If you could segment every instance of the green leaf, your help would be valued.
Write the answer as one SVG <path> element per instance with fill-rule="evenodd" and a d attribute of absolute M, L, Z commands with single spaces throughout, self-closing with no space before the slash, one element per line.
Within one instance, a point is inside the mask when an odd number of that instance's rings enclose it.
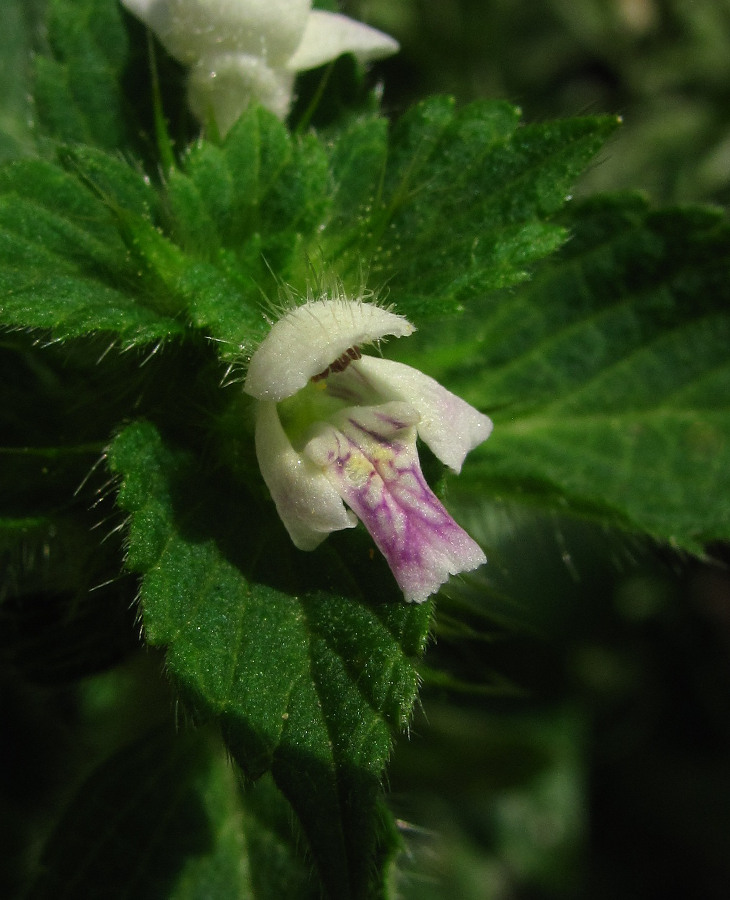
<path fill-rule="evenodd" d="M 262 338 L 267 328 L 262 312 L 262 285 L 273 287 L 273 301 L 279 288 L 271 270 L 285 274 L 294 266 L 307 267 L 301 236 L 314 234 L 327 206 L 327 158 L 315 137 L 294 140 L 271 114 L 254 108 L 231 132 L 222 148 L 203 143 L 190 150 L 185 171 L 172 171 L 161 197 L 138 167 L 100 149 L 75 145 L 58 147 L 57 163 L 36 159 L 19 161 L 0 170 L 0 288 L 3 292 L 0 322 L 13 327 L 48 329 L 56 341 L 98 332 L 110 332 L 124 348 L 184 335 L 190 324 L 218 342 L 222 357 L 236 361 Z"/>
<path fill-rule="evenodd" d="M 398 310 L 417 318 L 454 311 L 491 289 L 512 285 L 527 278 L 527 266 L 555 250 L 565 239 L 565 229 L 551 220 L 563 204 L 573 182 L 616 126 L 617 119 L 593 117 L 519 127 L 519 110 L 503 102 L 484 101 L 456 110 L 449 98 L 432 98 L 411 109 L 392 130 L 386 164 L 380 130 L 350 128 L 334 146 L 331 163 L 341 179 L 336 197 L 349 205 L 349 219 L 342 203 L 323 234 L 323 245 L 343 276 L 361 278 L 364 260 L 372 282 L 386 283 Z"/>
<path fill-rule="evenodd" d="M 370 116 L 355 122 L 326 144 L 313 136 L 291 137 L 271 113 L 253 108 L 242 117 L 220 147 L 203 141 L 191 148 L 180 171 L 172 172 L 165 190 L 172 236 L 188 254 L 216 267 L 239 286 L 245 306 L 258 310 L 262 292 L 274 301 L 283 282 L 301 295 L 329 286 L 332 274 L 342 277 L 348 290 L 359 291 L 365 278 L 374 288 L 386 284 L 398 310 L 417 317 L 459 309 L 488 289 L 525 280 L 527 267 L 563 243 L 565 228 L 548 220 L 559 211 L 571 184 L 617 123 L 614 119 L 587 118 L 519 128 L 519 111 L 505 103 L 479 103 L 456 112 L 452 101 L 438 97 L 415 108 L 401 120 L 388 141 L 385 120 Z M 207 315 L 208 327 L 225 348 L 245 344 L 239 302 L 217 316 Z M 261 334 L 254 321 L 246 321 L 251 338 Z"/>
<path fill-rule="evenodd" d="M 333 211 L 327 228 L 331 230 L 343 229 L 351 231 L 360 218 L 367 220 L 372 214 L 373 207 L 379 199 L 388 156 L 388 122 L 383 117 L 371 116 L 350 122 L 347 128 L 338 134 L 331 151 L 330 164 L 334 186 Z"/>
<path fill-rule="evenodd" d="M 123 346 L 147 343 L 182 334 L 183 324 L 170 316 L 170 300 L 164 293 L 150 290 L 151 277 L 128 247 L 120 230 L 118 210 L 124 208 L 127 216 L 146 223 L 146 211 L 153 209 L 157 198 L 146 185 L 142 174 L 116 159 L 93 150 L 81 150 L 63 157 L 71 172 L 41 159 L 26 159 L 9 164 L 0 171 L 0 322 L 5 326 L 48 329 L 57 341 L 103 331 L 115 333 Z"/>
<path fill-rule="evenodd" d="M 156 214 L 159 203 L 157 194 L 139 164 L 130 164 L 117 155 L 89 146 L 71 146 L 59 145 L 57 155 L 60 163 L 66 171 L 75 176 L 86 186 L 93 195 L 114 210 L 122 209 L 131 214 L 151 218 Z"/>
<path fill-rule="evenodd" d="M 306 294 L 307 248 L 312 242 L 329 206 L 329 175 L 327 157 L 321 144 L 313 135 L 294 139 L 272 114 L 261 108 L 250 108 L 241 118 L 220 146 L 203 141 L 191 147 L 179 170 L 171 172 L 166 184 L 164 202 L 169 211 L 169 230 L 177 245 L 184 250 L 187 268 L 177 280 L 175 289 L 182 298 L 195 325 L 217 340 L 221 357 L 238 363 L 243 349 L 249 350 L 264 337 L 268 327 L 261 311 L 275 304 L 282 284 L 292 281 Z"/>
<path fill-rule="evenodd" d="M 0 171 L 0 287 L 4 293 L 0 307 L 0 323 L 14 327 L 47 329 L 56 341 L 107 331 L 124 348 L 159 342 L 186 334 L 186 320 L 213 335 L 225 330 L 227 342 L 239 356 L 241 347 L 251 343 L 250 331 L 259 338 L 264 323 L 258 309 L 243 303 L 239 288 L 220 269 L 188 256 L 158 229 L 159 197 L 140 170 L 103 151 L 85 147 L 59 147 L 59 164 L 37 159 L 16 161 Z"/>
<path fill-rule="evenodd" d="M 471 320 L 469 339 L 454 346 L 435 368 L 449 386 L 494 414 L 495 433 L 475 455 L 454 490 L 474 487 L 527 503 L 570 508 L 698 553 L 706 542 L 730 537 L 730 506 L 718 500 L 730 491 L 730 312 L 730 226 L 721 211 L 696 208 L 652 211 L 638 197 L 599 198 L 572 211 L 573 237 L 558 262 L 546 269 L 525 292 L 491 298 L 478 322 Z"/>
<path fill-rule="evenodd" d="M 328 160 L 321 142 L 314 135 L 291 137 L 283 124 L 263 108 L 251 107 L 229 133 L 221 146 L 203 142 L 192 146 L 183 161 L 183 169 L 172 173 L 167 185 L 167 200 L 172 212 L 172 232 L 183 248 L 195 255 L 226 265 L 228 274 L 238 277 L 244 290 L 253 291 L 268 275 L 267 267 L 278 273 L 287 271 L 303 237 L 310 241 L 330 206 Z"/>
<path fill-rule="evenodd" d="M 48 40 L 48 54 L 36 56 L 34 94 L 36 115 L 42 131 L 47 136 L 64 141 L 90 144 L 109 149 L 124 146 L 127 136 L 126 112 L 122 90 L 122 76 L 128 55 L 128 38 L 123 24 L 120 4 L 109 0 L 50 0 L 47 18 Z"/>
<path fill-rule="evenodd" d="M 32 899 L 103 896 L 112 884 L 116 895 L 177 900 L 241 900 L 290 896 L 305 898 L 317 896 L 304 864 L 298 859 L 281 796 L 267 781 L 243 791 L 221 747 L 206 733 L 175 734 L 170 726 L 146 735 L 107 760 L 81 786 L 45 848 L 40 876 L 27 896 Z"/>
<path fill-rule="evenodd" d="M 119 505 L 130 514 L 128 567 L 145 575 L 140 594 L 147 642 L 168 647 L 167 667 L 184 700 L 202 716 L 219 720 L 229 749 L 248 777 L 255 778 L 269 770 L 296 812 L 329 895 L 340 898 L 361 897 L 384 879 L 392 833 L 379 824 L 378 803 L 381 779 L 394 733 L 407 723 L 417 690 L 416 658 L 422 653 L 431 608 L 404 605 L 382 559 L 372 557 L 370 542 L 332 540 L 316 553 L 303 554 L 292 547 L 269 503 L 232 483 L 226 473 L 202 473 L 194 455 L 166 443 L 151 425 L 139 422 L 126 428 L 111 446 L 110 466 L 121 478 Z M 374 865 L 376 849 L 382 865 Z"/>
<path fill-rule="evenodd" d="M 60 340 L 94 331 L 112 331 L 125 347 L 181 335 L 190 324 L 217 342 L 222 358 L 235 363 L 263 337 L 267 327 L 262 311 L 273 306 L 290 287 L 301 296 L 331 288 L 332 274 L 342 276 L 349 291 L 360 291 L 364 278 L 374 287 L 386 283 L 398 309 L 415 317 L 461 308 L 488 289 L 523 280 L 526 266 L 554 249 L 564 239 L 564 228 L 547 220 L 558 210 L 573 179 L 614 125 L 614 120 L 582 119 L 518 129 L 518 111 L 503 103 L 477 104 L 456 113 L 448 100 L 434 100 L 411 111 L 396 128 L 388 147 L 383 122 L 369 118 L 351 127 L 328 151 L 316 136 L 293 136 L 267 111 L 252 107 L 219 146 L 204 141 L 194 145 L 160 190 L 155 190 L 137 167 L 103 151 L 87 147 L 59 147 L 57 163 L 26 159 L 0 172 L 0 289 L 5 290 L 0 322 L 17 327 L 47 328 Z"/>

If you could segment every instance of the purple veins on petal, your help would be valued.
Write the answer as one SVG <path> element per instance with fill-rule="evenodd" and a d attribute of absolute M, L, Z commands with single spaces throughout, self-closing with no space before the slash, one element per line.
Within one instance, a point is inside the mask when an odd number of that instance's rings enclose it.
<path fill-rule="evenodd" d="M 333 425 L 323 425 L 303 451 L 314 462 L 326 468 L 327 475 L 346 503 L 362 521 L 386 559 L 407 600 L 422 603 L 453 574 L 473 570 L 487 560 L 481 549 L 452 518 L 429 487 L 421 471 L 415 444 L 418 415 L 407 403 L 392 402 L 377 408 L 345 409 Z"/>

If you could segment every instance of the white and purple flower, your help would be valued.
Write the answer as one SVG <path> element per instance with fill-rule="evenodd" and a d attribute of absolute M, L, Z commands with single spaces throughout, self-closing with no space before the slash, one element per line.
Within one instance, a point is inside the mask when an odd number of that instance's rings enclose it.
<path fill-rule="evenodd" d="M 204 123 L 213 117 L 221 134 L 225 134 L 252 101 L 259 102 L 281 118 L 287 116 L 291 103 L 295 76 L 298 72 L 315 68 L 349 52 L 363 62 L 382 58 L 398 51 L 398 43 L 389 36 L 343 15 L 312 9 L 312 0 L 121 0 L 123 6 L 148 26 L 173 57 L 188 68 L 188 102 L 195 116 Z"/>
<path fill-rule="evenodd" d="M 300 549 L 313 550 L 330 532 L 355 526 L 359 517 L 386 559 L 408 602 L 423 602 L 453 574 L 473 570 L 486 561 L 483 551 L 451 517 L 423 478 L 415 442 L 418 435 L 444 464 L 458 473 L 468 452 L 487 438 L 493 428 L 490 419 L 422 373 L 406 365 L 378 357 L 362 355 L 361 348 L 389 336 L 408 336 L 416 330 L 405 318 L 373 302 L 336 295 L 294 307 L 276 322 L 251 359 L 243 390 L 257 399 L 256 450 L 261 472 L 292 541 Z"/>

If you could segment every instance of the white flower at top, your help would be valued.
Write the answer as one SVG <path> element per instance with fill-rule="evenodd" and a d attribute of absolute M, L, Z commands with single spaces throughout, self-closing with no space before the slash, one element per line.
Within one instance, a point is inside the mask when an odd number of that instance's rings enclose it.
<path fill-rule="evenodd" d="M 287 114 L 291 103 L 295 74 L 321 65 L 349 52 L 364 62 L 391 55 L 398 50 L 397 41 L 385 34 L 340 14 L 311 9 L 311 0 L 121 0 L 123 6 L 150 28 L 173 57 L 189 68 L 188 99 L 193 112 L 203 123 L 212 117 L 224 135 L 253 100 L 259 102 L 283 119 Z"/>
<path fill-rule="evenodd" d="M 335 295 L 294 307 L 276 322 L 251 359 L 243 390 L 257 399 L 256 450 L 261 472 L 292 541 L 299 549 L 313 550 L 333 531 L 354 527 L 359 517 L 385 557 L 407 601 L 423 602 L 453 574 L 472 570 L 487 561 L 481 549 L 454 520 L 424 481 L 415 442 L 418 435 L 444 464 L 458 473 L 468 452 L 490 436 L 492 421 L 415 368 L 376 356 L 362 356 L 362 348 L 387 336 L 406 337 L 416 330 L 405 318 L 372 302 Z"/>

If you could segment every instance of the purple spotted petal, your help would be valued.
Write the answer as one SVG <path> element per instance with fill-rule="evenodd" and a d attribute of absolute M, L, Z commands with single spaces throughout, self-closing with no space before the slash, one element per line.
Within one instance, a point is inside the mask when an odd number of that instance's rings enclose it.
<path fill-rule="evenodd" d="M 392 402 L 376 407 L 350 408 L 342 411 L 330 424 L 321 424 L 316 434 L 304 447 L 304 455 L 324 469 L 329 479 L 347 504 L 363 522 L 386 559 L 407 601 L 423 602 L 452 575 L 474 569 L 486 561 L 482 550 L 451 517 L 429 487 L 421 471 L 416 449 L 416 426 L 420 416 L 408 403 Z"/>

